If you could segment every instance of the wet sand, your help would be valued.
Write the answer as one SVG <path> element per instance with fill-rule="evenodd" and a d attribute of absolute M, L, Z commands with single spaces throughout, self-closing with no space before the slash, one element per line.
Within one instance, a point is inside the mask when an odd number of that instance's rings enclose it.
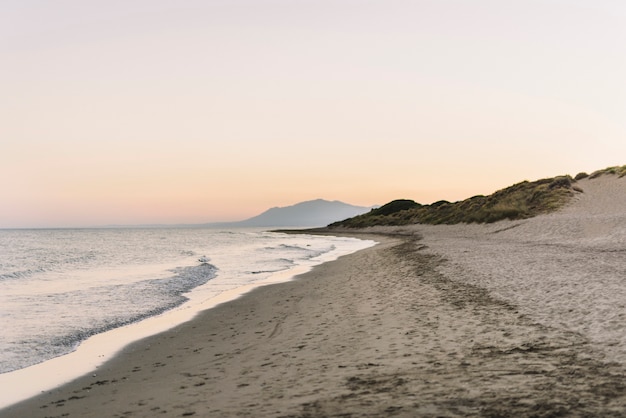
<path fill-rule="evenodd" d="M 624 306 L 614 303 L 625 289 L 622 258 L 626 234 L 623 209 L 609 205 L 585 222 L 587 200 L 596 201 L 614 187 L 621 193 L 626 179 L 584 183 L 585 194 L 560 214 L 517 223 L 506 222 L 485 226 L 383 228 L 375 238 L 381 244 L 319 266 L 291 282 L 259 288 L 240 298 L 205 312 L 192 321 L 129 346 L 124 352 L 92 374 L 0 412 L 1 417 L 172 417 L 187 416 L 356 417 L 366 416 L 437 417 L 483 417 L 626 416 L 626 365 L 621 354 L 626 346 L 620 335 Z M 596 231 L 590 224 L 604 225 L 612 219 L 615 223 L 609 234 Z M 603 316 L 612 320 L 606 330 L 596 330 Z M 560 268 L 574 263 L 562 276 L 556 275 Z"/>

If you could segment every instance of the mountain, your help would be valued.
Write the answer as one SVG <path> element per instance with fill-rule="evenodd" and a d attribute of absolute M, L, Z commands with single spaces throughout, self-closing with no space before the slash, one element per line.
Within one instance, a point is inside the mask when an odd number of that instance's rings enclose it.
<path fill-rule="evenodd" d="M 338 201 L 329 201 L 321 199 L 302 202 L 291 206 L 283 207 L 274 207 L 264 212 L 259 215 L 234 224 L 238 226 L 247 227 L 319 227 L 323 226 L 368 212 L 372 208 L 351 205 Z"/>

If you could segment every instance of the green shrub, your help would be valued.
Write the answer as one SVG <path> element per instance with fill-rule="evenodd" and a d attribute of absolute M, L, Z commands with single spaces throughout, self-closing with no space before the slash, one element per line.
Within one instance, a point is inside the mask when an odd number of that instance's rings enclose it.
<path fill-rule="evenodd" d="M 403 199 L 399 199 L 388 203 L 384 205 L 379 208 L 373 210 L 370 214 L 375 215 L 390 215 L 398 212 L 403 211 L 421 206 L 413 200 Z"/>

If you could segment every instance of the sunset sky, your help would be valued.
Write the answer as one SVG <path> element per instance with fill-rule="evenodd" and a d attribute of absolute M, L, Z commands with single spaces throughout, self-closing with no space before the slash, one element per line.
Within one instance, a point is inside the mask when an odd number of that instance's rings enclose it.
<path fill-rule="evenodd" d="M 46 227 L 152 223 L 191 223 L 246 219 L 269 208 L 320 198 L 367 206 L 405 197 L 423 203 L 488 194 L 517 182 L 626 164 L 626 2 L 619 0 L 407 0 L 105 0 L 2 0 L 0 8 L 0 227 Z"/>

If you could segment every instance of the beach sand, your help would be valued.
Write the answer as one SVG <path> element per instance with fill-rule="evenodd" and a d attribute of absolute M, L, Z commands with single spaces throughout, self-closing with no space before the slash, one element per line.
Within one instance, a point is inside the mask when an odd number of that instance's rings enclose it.
<path fill-rule="evenodd" d="M 624 321 L 626 297 L 626 215 L 620 201 L 626 194 L 626 178 L 609 177 L 579 182 L 585 192 L 561 212 L 528 220 L 487 225 L 419 226 L 370 230 L 380 244 L 319 266 L 291 282 L 259 288 L 238 299 L 201 313 L 197 318 L 164 333 L 136 342 L 94 373 L 0 412 L 1 417 L 231 417 L 348 417 L 367 416 L 434 417 L 483 417 L 626 416 L 626 347 Z"/>

